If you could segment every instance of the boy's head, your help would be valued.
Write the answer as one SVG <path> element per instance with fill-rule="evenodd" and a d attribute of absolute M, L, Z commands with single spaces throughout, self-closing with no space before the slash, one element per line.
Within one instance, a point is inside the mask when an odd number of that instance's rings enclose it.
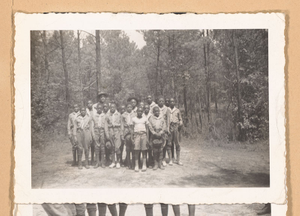
<path fill-rule="evenodd" d="M 123 114 L 124 113 L 126 108 L 125 109 L 125 105 L 121 105 L 120 108 L 120 113 Z"/>
<path fill-rule="evenodd" d="M 131 104 L 133 108 L 134 109 L 137 105 L 137 100 L 133 98 L 132 100 L 131 98 Z"/>
<path fill-rule="evenodd" d="M 102 105 L 98 104 L 97 107 L 97 113 L 100 114 L 102 113 L 102 109 L 103 109 Z"/>
<path fill-rule="evenodd" d="M 115 103 L 111 103 L 110 108 L 110 112 L 113 113 L 116 111 L 116 104 Z"/>
<path fill-rule="evenodd" d="M 175 99 L 174 98 L 170 98 L 170 107 L 173 108 L 174 108 L 175 104 Z"/>
<path fill-rule="evenodd" d="M 152 102 L 152 96 L 150 95 L 148 95 L 146 99 L 147 103 L 150 105 Z"/>
<path fill-rule="evenodd" d="M 88 100 L 87 105 L 88 109 L 92 109 L 93 103 L 91 100 Z"/>
<path fill-rule="evenodd" d="M 130 113 L 132 112 L 132 106 L 129 102 L 129 104 L 127 104 L 127 112 Z"/>
<path fill-rule="evenodd" d="M 144 108 L 145 105 L 144 102 L 140 102 L 139 105 L 139 107 Z"/>
<path fill-rule="evenodd" d="M 101 95 L 99 98 L 99 101 L 102 103 L 104 103 L 106 99 L 106 96 L 105 95 Z"/>
<path fill-rule="evenodd" d="M 153 112 L 154 116 L 159 117 L 160 113 L 159 106 L 158 108 L 157 106 L 153 108 Z"/>
<path fill-rule="evenodd" d="M 78 104 L 74 104 L 73 109 L 75 110 L 73 111 L 77 113 L 79 111 L 79 107 Z"/>
<path fill-rule="evenodd" d="M 81 116 L 85 116 L 86 114 L 86 108 L 84 107 L 83 106 L 80 110 Z"/>
<path fill-rule="evenodd" d="M 100 92 L 102 93 L 99 93 L 97 97 L 98 101 L 99 102 L 103 104 L 104 103 L 105 103 L 108 96 L 108 94 L 104 92 Z"/>
<path fill-rule="evenodd" d="M 108 109 L 108 104 L 106 103 L 103 104 L 103 109 L 104 113 L 108 113 L 107 112 L 109 108 Z"/>
<path fill-rule="evenodd" d="M 137 110 L 137 117 L 140 118 L 141 118 L 143 113 L 143 110 L 140 106 Z"/>
<path fill-rule="evenodd" d="M 171 99 L 167 98 L 165 100 L 165 104 L 168 108 L 170 105 L 170 100 Z"/>
<path fill-rule="evenodd" d="M 159 107 L 163 107 L 165 102 L 163 97 L 162 96 L 158 98 L 158 105 Z"/>
<path fill-rule="evenodd" d="M 144 109 L 144 113 L 147 115 L 148 114 L 150 110 L 150 106 L 147 104 L 145 104 Z"/>

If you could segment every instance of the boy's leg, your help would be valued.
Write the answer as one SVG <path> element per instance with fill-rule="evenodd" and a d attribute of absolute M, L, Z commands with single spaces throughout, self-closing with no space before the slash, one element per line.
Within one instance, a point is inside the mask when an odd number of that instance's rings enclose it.
<path fill-rule="evenodd" d="M 176 148 L 177 164 L 182 166 L 183 164 L 181 161 L 180 154 L 180 150 L 181 150 L 179 142 L 179 135 L 178 128 L 177 128 L 173 131 L 174 135 L 173 138 Z"/>
<path fill-rule="evenodd" d="M 195 205 L 188 205 L 189 216 L 195 216 Z"/>
<path fill-rule="evenodd" d="M 172 166 L 173 164 L 172 158 L 172 154 L 171 150 L 173 141 L 173 131 L 172 131 L 168 139 L 165 147 L 168 155 L 169 161 L 169 165 Z"/>
<path fill-rule="evenodd" d="M 105 138 L 105 134 L 104 129 L 100 129 L 100 150 L 101 166 L 103 168 L 105 168 L 106 163 L 105 160 L 105 143 L 106 139 Z"/>
<path fill-rule="evenodd" d="M 87 203 L 86 208 L 87 208 L 88 216 L 96 216 L 96 212 L 97 208 L 95 203 Z"/>
<path fill-rule="evenodd" d="M 117 160 L 116 164 L 116 168 L 120 169 L 118 168 L 122 167 L 120 166 L 121 160 L 121 152 L 120 148 L 122 144 L 121 136 L 120 131 L 120 129 L 116 130 L 115 131 L 115 140 L 114 138 L 115 149 Z"/>
<path fill-rule="evenodd" d="M 147 169 L 146 161 L 147 159 L 147 150 L 143 150 L 142 153 L 142 159 L 143 163 L 142 167 L 142 171 L 146 171 Z"/>
<path fill-rule="evenodd" d="M 157 170 L 158 168 L 158 162 L 159 152 L 158 154 L 159 148 L 158 150 L 157 146 L 153 146 L 153 153 L 154 165 L 153 170 Z"/>
<path fill-rule="evenodd" d="M 139 172 L 139 158 L 138 160 L 140 152 L 139 150 L 134 150 L 134 154 L 135 164 L 135 172 Z"/>
<path fill-rule="evenodd" d="M 88 169 L 89 169 L 89 162 L 88 164 L 89 158 L 89 152 L 92 140 L 92 138 L 90 130 L 83 130 L 84 140 L 83 139 L 83 144 L 85 156 L 85 168 Z"/>
<path fill-rule="evenodd" d="M 125 140 L 121 140 L 120 153 L 121 157 L 120 158 L 120 164 L 123 168 L 124 166 L 124 162 L 127 162 L 125 161 L 127 160 L 123 161 L 123 154 L 125 142 Z"/>
<path fill-rule="evenodd" d="M 168 204 L 165 204 L 161 203 L 161 208 L 162 216 L 168 216 Z"/>
<path fill-rule="evenodd" d="M 73 146 L 72 148 L 72 152 L 73 158 L 72 166 L 76 166 L 77 154 L 77 152 L 76 147 Z"/>
<path fill-rule="evenodd" d="M 112 216 L 118 216 L 117 211 L 116 204 L 109 204 L 108 207 L 110 212 Z"/>
<path fill-rule="evenodd" d="M 100 147 L 101 143 L 100 138 L 100 134 L 98 129 L 97 128 L 94 132 L 95 138 L 94 142 L 93 140 L 94 148 L 96 162 L 94 166 L 94 168 L 98 168 L 100 165 L 99 155 L 100 153 Z M 93 157 L 92 159 L 93 162 Z M 92 155 L 93 156 L 93 152 Z"/>
<path fill-rule="evenodd" d="M 153 216 L 153 204 L 144 204 L 145 209 L 146 213 L 146 216 Z"/>
<path fill-rule="evenodd" d="M 144 134 L 142 134 L 141 137 L 141 142 L 142 158 L 142 171 L 146 171 L 147 169 L 147 164 L 146 166 L 147 158 L 147 137 L 146 133 Z"/>
<path fill-rule="evenodd" d="M 106 208 L 107 204 L 103 203 L 98 203 L 98 212 L 99 216 L 106 216 Z"/>
<path fill-rule="evenodd" d="M 166 166 L 166 151 L 167 151 L 166 147 L 169 141 L 167 140 L 166 139 L 167 144 L 166 145 L 163 149 L 163 154 L 162 165 L 165 166 Z"/>
<path fill-rule="evenodd" d="M 119 216 L 125 216 L 125 215 L 127 208 L 127 204 L 125 203 L 119 203 Z"/>
<path fill-rule="evenodd" d="M 163 171 L 165 169 L 163 165 L 162 166 L 163 154 L 163 149 L 165 149 L 161 146 L 163 145 L 161 145 L 158 151 L 158 168 L 162 169 Z"/>
<path fill-rule="evenodd" d="M 83 132 L 81 131 L 77 131 L 76 135 L 78 143 L 77 144 L 78 163 L 78 168 L 81 169 L 82 169 L 82 161 L 83 147 L 83 143 L 82 145 L 83 139 Z"/>
<path fill-rule="evenodd" d="M 91 161 L 90 165 L 93 165 L 94 164 L 94 160 L 95 148 L 96 144 L 95 141 L 92 141 L 90 149 L 91 149 Z"/>
<path fill-rule="evenodd" d="M 178 205 L 172 205 L 174 214 L 174 216 L 180 216 L 180 206 Z"/>

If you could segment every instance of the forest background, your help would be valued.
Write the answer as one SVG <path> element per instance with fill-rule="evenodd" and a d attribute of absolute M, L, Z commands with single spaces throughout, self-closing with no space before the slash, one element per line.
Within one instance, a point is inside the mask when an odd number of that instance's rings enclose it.
<path fill-rule="evenodd" d="M 139 47 L 125 32 L 120 30 L 72 31 L 31 31 L 31 112 L 32 146 L 43 144 L 49 138 L 55 136 L 65 136 L 67 132 L 66 126 L 68 115 L 71 111 L 74 103 L 85 105 L 90 99 L 96 102 L 97 92 L 104 91 L 110 94 L 110 100 L 115 100 L 120 104 L 125 103 L 128 96 L 135 96 L 142 100 L 150 93 L 156 98 L 161 95 L 175 98 L 184 118 L 184 126 L 182 130 L 182 134 L 193 139 L 201 135 L 210 140 L 253 142 L 261 140 L 268 140 L 269 132 L 268 71 L 268 31 L 263 29 L 236 29 L 231 30 L 137 30 L 143 37 L 146 45 Z"/>

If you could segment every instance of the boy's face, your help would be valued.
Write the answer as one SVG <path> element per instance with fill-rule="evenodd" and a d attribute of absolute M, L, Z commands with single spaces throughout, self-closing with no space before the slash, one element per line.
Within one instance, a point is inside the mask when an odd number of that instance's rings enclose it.
<path fill-rule="evenodd" d="M 138 117 L 142 117 L 143 111 L 143 109 L 142 108 L 138 108 L 137 111 L 137 115 Z"/>
<path fill-rule="evenodd" d="M 139 106 L 142 108 L 144 108 L 145 105 L 144 102 L 140 102 Z"/>
<path fill-rule="evenodd" d="M 97 109 L 97 113 L 100 114 L 102 113 L 102 106 L 98 106 Z"/>
<path fill-rule="evenodd" d="M 74 112 L 76 112 L 76 114 L 79 110 L 79 109 L 78 105 L 74 105 Z"/>
<path fill-rule="evenodd" d="M 147 114 L 149 113 L 150 109 L 149 105 L 145 105 L 144 109 L 144 113 Z"/>
<path fill-rule="evenodd" d="M 132 106 L 133 105 L 129 104 L 127 106 L 127 112 L 130 113 L 132 112 Z"/>
<path fill-rule="evenodd" d="M 160 113 L 160 111 L 158 107 L 155 107 L 153 110 L 153 112 L 154 116 L 159 117 Z"/>
<path fill-rule="evenodd" d="M 99 99 L 101 103 L 104 103 L 106 99 L 107 98 L 103 95 L 101 95 Z"/>
<path fill-rule="evenodd" d="M 147 103 L 150 104 L 152 103 L 152 97 L 153 96 L 149 95 L 147 97 Z"/>
<path fill-rule="evenodd" d="M 161 108 L 164 104 L 164 99 L 162 98 L 161 97 L 158 101 L 158 104 Z"/>
<path fill-rule="evenodd" d="M 87 106 L 90 110 L 92 108 L 93 104 L 91 100 L 89 100 L 87 104 Z"/>
<path fill-rule="evenodd" d="M 122 105 L 120 108 L 120 112 L 122 115 L 125 111 L 125 106 Z"/>
<path fill-rule="evenodd" d="M 175 101 L 172 97 L 170 100 L 170 106 L 172 109 L 175 105 Z"/>
<path fill-rule="evenodd" d="M 113 113 L 116 111 L 116 107 L 115 104 L 112 104 L 110 108 L 110 112 Z"/>
<path fill-rule="evenodd" d="M 103 107 L 103 111 L 106 113 L 108 110 L 108 104 L 104 104 Z"/>
<path fill-rule="evenodd" d="M 168 106 L 170 105 L 170 100 L 168 99 L 165 100 L 165 105 Z"/>
<path fill-rule="evenodd" d="M 81 115 L 84 116 L 86 115 L 86 109 L 85 108 L 81 108 L 80 111 Z"/>
<path fill-rule="evenodd" d="M 135 108 L 137 104 L 137 101 L 134 99 L 132 99 L 131 102 L 133 108 Z"/>

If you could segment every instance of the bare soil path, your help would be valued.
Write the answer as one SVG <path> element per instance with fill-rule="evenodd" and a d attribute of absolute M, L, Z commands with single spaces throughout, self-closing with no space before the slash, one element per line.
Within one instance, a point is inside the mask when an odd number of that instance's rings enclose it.
<path fill-rule="evenodd" d="M 60 142 L 54 141 L 45 143 L 44 147 L 36 148 L 32 148 L 32 188 L 93 188 L 112 187 L 116 188 L 145 187 L 269 187 L 269 146 L 267 141 L 253 144 L 245 143 L 226 143 L 218 142 L 216 143 L 208 142 L 200 138 L 196 140 L 183 139 L 181 143 L 182 149 L 181 153 L 184 166 L 172 165 L 174 166 L 167 166 L 165 170 L 155 170 L 149 169 L 145 172 L 136 173 L 125 168 L 117 169 L 102 168 L 94 169 L 93 168 L 80 170 L 76 167 L 71 167 L 72 154 L 71 149 L 71 145 L 67 139 Z"/>

